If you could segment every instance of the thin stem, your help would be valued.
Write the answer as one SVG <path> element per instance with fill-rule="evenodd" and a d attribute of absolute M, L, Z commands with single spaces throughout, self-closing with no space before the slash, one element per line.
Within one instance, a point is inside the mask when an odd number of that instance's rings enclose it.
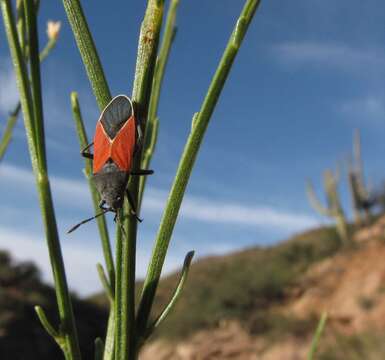
<path fill-rule="evenodd" d="M 123 325 L 121 320 L 124 315 L 122 300 L 122 292 L 124 292 L 124 288 L 122 291 L 122 277 L 123 245 L 123 235 L 118 226 L 116 228 L 116 248 L 115 252 L 116 260 L 116 275 L 115 286 L 114 311 L 115 315 L 114 316 L 116 322 L 115 327 L 115 358 L 120 360 L 121 358 L 120 352 L 122 347 L 126 343 L 122 344 L 120 343 L 126 340 L 123 336 L 124 330 L 122 327 Z"/>
<path fill-rule="evenodd" d="M 4 132 L 0 141 L 0 161 L 2 160 L 7 149 L 12 139 L 12 136 L 15 125 L 16 125 L 19 113 L 20 113 L 21 107 L 20 100 L 16 105 L 14 109 L 10 114 L 7 120 L 6 126 Z M 50 39 L 43 50 L 40 54 L 40 62 L 43 62 L 57 43 L 57 39 Z M 23 31 L 22 29 L 18 32 Z M 24 22 L 21 23 L 24 24 Z M 19 27 L 19 22 L 18 25 Z"/>
<path fill-rule="evenodd" d="M 16 3 L 16 23 L 19 40 L 20 46 L 23 54 L 25 54 L 25 48 L 26 50 L 25 42 L 26 44 L 25 23 L 24 8 L 24 4 L 23 0 L 17 0 Z"/>
<path fill-rule="evenodd" d="M 152 84 L 152 88 L 148 112 L 148 121 L 153 121 L 157 115 L 157 111 L 159 102 L 160 94 L 161 87 L 165 72 L 165 70 L 169 56 L 172 43 L 175 37 L 176 31 L 176 25 L 175 27 L 177 9 L 179 4 L 179 0 L 172 0 L 168 11 L 164 29 L 164 33 L 158 55 L 156 61 L 155 70 L 153 79 Z"/>
<path fill-rule="evenodd" d="M 153 77 L 157 51 L 160 31 L 162 25 L 164 1 L 154 0 L 148 0 L 148 4 L 142 24 L 140 33 L 136 66 L 132 95 L 132 99 L 136 107 L 137 120 L 139 121 L 143 135 L 145 132 L 146 121 L 147 119 L 148 105 L 150 100 L 152 81 Z"/>
<path fill-rule="evenodd" d="M 112 288 L 108 280 L 103 267 L 100 263 L 97 263 L 96 268 L 97 266 L 97 270 L 99 277 L 99 278 L 105 291 L 107 297 L 112 304 L 113 300 L 113 295 Z"/>
<path fill-rule="evenodd" d="M 17 85 L 20 93 L 21 105 L 26 128 L 27 137 L 33 169 L 37 169 L 36 147 L 34 135 L 33 120 L 33 113 L 32 98 L 29 86 L 28 74 L 26 66 L 24 62 L 23 55 L 19 42 L 11 8 L 10 0 L 1 0 L 1 6 L 4 24 L 9 45 L 12 59 L 15 70 Z"/>
<path fill-rule="evenodd" d="M 35 133 L 34 120 L 34 116 L 40 112 L 34 111 L 33 98 L 35 106 L 39 106 L 38 103 L 39 96 L 36 94 L 32 97 L 29 86 L 28 76 L 22 52 L 18 38 L 10 0 L 1 0 L 1 8 L 7 37 L 14 66 L 26 130 L 32 165 L 35 174 L 39 199 L 50 257 L 54 280 L 57 300 L 61 324 L 66 343 L 66 358 L 74 360 L 81 359 L 71 302 L 66 279 L 64 265 L 57 230 L 56 222 L 47 171 L 44 161 L 40 162 L 37 148 L 44 149 L 41 142 L 37 145 L 36 141 L 40 137 Z M 35 10 L 27 0 L 24 4 L 30 21 L 35 23 L 32 27 L 36 27 L 36 21 Z M 37 40 L 30 38 L 28 42 L 31 47 L 31 55 L 36 56 L 38 50 L 33 47 L 37 46 Z M 39 85 L 40 79 L 37 78 L 38 74 L 35 68 L 35 73 L 32 77 L 32 81 L 37 81 L 32 86 L 33 91 L 39 91 Z M 40 117 L 38 126 L 43 127 L 43 119 Z M 29 36 L 36 36 L 33 29 Z"/>
<path fill-rule="evenodd" d="M 309 351 L 307 359 L 309 360 L 313 360 L 317 350 L 320 339 L 325 327 L 327 319 L 327 313 L 323 312 L 312 340 L 310 351 Z"/>
<path fill-rule="evenodd" d="M 157 140 L 158 134 L 159 124 L 159 120 L 157 117 L 152 121 L 147 124 L 146 136 L 147 134 L 151 135 L 148 145 L 144 148 L 141 164 L 141 169 L 148 169 L 154 152 Z M 144 176 L 139 179 L 139 187 L 138 204 L 137 208 L 140 210 L 143 198 L 143 195 L 146 184 L 146 176 Z"/>
<path fill-rule="evenodd" d="M 261 0 L 248 0 L 245 5 L 237 22 L 212 81 L 202 105 L 201 109 L 197 115 L 183 152 L 173 184 L 167 201 L 165 210 L 161 221 L 147 274 L 143 288 L 139 307 L 137 320 L 139 329 L 139 336 L 144 335 L 147 324 L 158 283 L 168 247 L 184 194 L 193 166 L 210 119 L 222 89 L 224 85 L 235 58 L 248 27 Z"/>
<path fill-rule="evenodd" d="M 176 31 L 176 25 L 175 27 L 177 9 L 179 4 L 179 0 L 172 0 L 168 10 L 167 16 L 164 29 L 164 32 L 156 61 L 152 86 L 151 94 L 148 111 L 147 129 L 146 130 L 143 143 L 143 151 L 141 165 L 141 169 L 148 169 L 155 149 L 155 145 L 157 137 L 158 125 L 159 121 L 157 115 L 161 88 L 167 63 L 169 57 L 171 46 L 175 37 Z M 140 178 L 138 202 L 138 209 L 140 209 L 147 177 L 144 176 Z"/>
<path fill-rule="evenodd" d="M 194 251 L 190 251 L 186 256 L 184 262 L 180 278 L 169 303 L 168 303 L 159 316 L 148 329 L 147 332 L 146 337 L 148 337 L 158 328 L 175 306 L 180 297 L 187 279 L 192 259 L 194 255 Z"/>
<path fill-rule="evenodd" d="M 39 57 L 41 63 L 45 60 L 50 53 L 52 49 L 56 46 L 57 42 L 57 38 L 52 38 L 54 39 L 49 39 L 42 51 L 40 52 Z"/>
<path fill-rule="evenodd" d="M 37 315 L 41 323 L 47 332 L 52 338 L 57 339 L 60 337 L 60 334 L 54 327 L 50 322 L 47 317 L 45 313 L 45 312 L 41 306 L 35 306 L 34 308 Z"/>
<path fill-rule="evenodd" d="M 136 336 L 135 331 L 136 327 L 135 316 L 135 267 L 137 224 L 135 217 L 131 216 L 129 207 L 127 201 L 124 208 L 124 227 L 126 228 L 127 238 L 120 246 L 118 240 L 123 237 L 118 225 L 117 229 L 117 258 L 120 250 L 123 255 L 122 264 L 117 267 L 117 284 L 116 289 L 120 294 L 116 293 L 115 300 L 116 313 L 115 314 L 116 326 L 116 358 L 120 360 L 134 359 L 136 355 Z M 138 51 L 132 97 L 136 113 L 136 118 L 143 134 L 145 132 L 149 100 L 151 92 L 151 86 L 155 63 L 159 36 L 163 15 L 163 0 L 149 0 L 141 28 L 138 47 Z M 133 202 L 137 203 L 138 198 L 139 180 L 137 176 L 133 176 L 130 182 L 128 189 L 133 198 Z M 135 157 L 133 167 L 134 170 L 140 168 L 140 162 L 142 149 L 140 148 Z"/>
<path fill-rule="evenodd" d="M 107 331 L 105 343 L 104 350 L 103 360 L 114 360 L 115 358 L 114 348 L 115 334 L 115 315 L 114 304 L 112 304 L 109 315 L 107 327 Z"/>
<path fill-rule="evenodd" d="M 2 160 L 7 149 L 12 138 L 12 136 L 13 130 L 17 121 L 18 116 L 20 109 L 20 102 L 19 102 L 12 113 L 9 115 L 4 132 L 0 141 L 0 161 Z"/>
<path fill-rule="evenodd" d="M 36 16 L 34 4 L 30 1 L 24 0 L 24 9 L 26 16 L 27 34 L 28 38 L 30 65 L 30 70 L 32 90 L 32 95 L 35 129 L 35 133 L 37 148 L 37 154 L 41 168 L 46 168 L 45 141 L 43 119 L 42 90 L 41 85 L 39 47 Z"/>
<path fill-rule="evenodd" d="M 103 215 L 96 219 L 101 240 L 104 257 L 108 274 L 109 281 L 112 286 L 115 282 L 115 271 L 112 252 L 111 243 L 109 237 L 105 216 Z M 72 91 L 71 96 L 72 111 L 75 122 L 80 148 L 81 151 L 89 144 L 82 116 L 77 93 Z M 84 172 L 88 182 L 93 202 L 95 214 L 100 212 L 99 204 L 100 200 L 99 194 L 91 178 L 93 173 L 92 164 L 92 160 L 90 159 L 84 158 L 84 163 L 85 165 Z"/>
<path fill-rule="evenodd" d="M 104 346 L 104 344 L 101 338 L 100 339 L 99 337 L 95 339 L 95 360 L 103 360 Z"/>
<path fill-rule="evenodd" d="M 100 110 L 102 111 L 112 98 L 109 89 L 95 44 L 91 34 L 84 14 L 79 0 L 63 0 L 63 4 L 74 35 L 81 56 L 90 82 L 94 94 Z"/>

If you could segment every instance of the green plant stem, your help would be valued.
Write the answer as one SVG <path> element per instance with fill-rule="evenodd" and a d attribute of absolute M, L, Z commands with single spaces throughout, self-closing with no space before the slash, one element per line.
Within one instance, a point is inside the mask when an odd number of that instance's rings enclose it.
<path fill-rule="evenodd" d="M 16 11 L 17 17 L 16 15 L 17 21 L 16 20 L 17 27 L 17 31 L 18 33 L 20 46 L 23 54 L 25 54 L 25 22 L 24 9 L 24 5 L 23 0 L 17 0 L 16 5 Z"/>
<path fill-rule="evenodd" d="M 4 132 L 0 141 L 0 161 L 2 160 L 7 149 L 12 138 L 12 136 L 13 130 L 17 121 L 18 116 L 20 109 L 20 101 L 8 118 Z"/>
<path fill-rule="evenodd" d="M 181 275 L 176 288 L 169 302 L 161 313 L 155 321 L 149 327 L 146 332 L 145 339 L 149 337 L 162 323 L 166 319 L 168 315 L 175 306 L 180 297 L 187 279 L 192 259 L 194 255 L 194 251 L 191 251 L 186 255 L 182 269 Z"/>
<path fill-rule="evenodd" d="M 307 359 L 309 360 L 313 360 L 317 350 L 320 339 L 325 327 L 327 319 L 327 314 L 325 311 L 322 315 L 312 340 L 310 351 L 309 351 Z"/>
<path fill-rule="evenodd" d="M 52 49 L 56 46 L 58 38 L 52 38 L 54 39 L 49 39 L 42 51 L 40 52 L 39 57 L 41 63 L 45 60 L 50 53 Z"/>
<path fill-rule="evenodd" d="M 26 17 L 27 32 L 29 49 L 30 69 L 32 96 L 32 100 L 34 116 L 33 117 L 35 125 L 35 134 L 37 146 L 37 154 L 40 167 L 45 169 L 47 168 L 45 150 L 45 141 L 43 117 L 42 92 L 41 83 L 40 66 L 39 51 L 39 47 L 36 16 L 34 4 L 28 0 L 24 0 L 24 6 Z"/>
<path fill-rule="evenodd" d="M 114 306 L 115 332 L 115 359 L 121 359 L 119 351 L 121 351 L 121 346 L 120 342 L 123 341 L 122 336 L 123 329 L 122 328 L 123 325 L 122 318 L 125 317 L 122 301 L 123 296 L 121 292 L 125 292 L 125 290 L 122 286 L 122 279 L 123 245 L 123 234 L 118 226 L 116 228 L 116 249 L 115 253 L 116 259 L 116 273 Z"/>
<path fill-rule="evenodd" d="M 237 22 L 212 81 L 209 88 L 200 110 L 194 122 L 180 161 L 175 179 L 170 192 L 158 232 L 150 263 L 141 296 L 141 300 L 138 311 L 138 336 L 142 336 L 145 332 L 158 283 L 168 247 L 184 194 L 196 157 L 212 114 L 242 41 L 246 33 L 248 27 L 260 2 L 259 0 L 248 0 L 245 5 Z"/>
<path fill-rule="evenodd" d="M 99 277 L 99 278 L 105 291 L 107 297 L 110 302 L 113 303 L 113 293 L 111 285 L 108 280 L 103 267 L 99 262 L 96 266 Z"/>
<path fill-rule="evenodd" d="M 141 28 L 138 45 L 138 50 L 132 97 L 135 108 L 136 118 L 142 134 L 145 134 L 149 100 L 151 93 L 151 88 L 159 37 L 163 16 L 163 11 L 164 1 L 154 0 L 148 0 L 147 6 Z M 123 253 L 126 260 L 122 265 L 121 270 L 121 282 L 125 287 L 125 292 L 121 291 L 120 308 L 120 316 L 116 318 L 116 358 L 120 360 L 136 359 L 136 330 L 135 307 L 135 266 L 137 226 L 137 221 L 134 217 L 130 215 L 130 211 L 127 201 L 124 208 L 125 227 L 127 235 L 126 246 L 122 248 Z M 138 202 L 139 178 L 135 175 L 131 180 L 128 188 L 135 204 Z M 139 148 L 134 160 L 133 167 L 134 170 L 140 167 L 142 148 Z"/>
<path fill-rule="evenodd" d="M 115 358 L 115 348 L 114 344 L 115 340 L 115 315 L 114 304 L 112 304 L 109 315 L 107 327 L 107 331 L 104 349 L 103 360 L 114 360 Z"/>
<path fill-rule="evenodd" d="M 143 144 L 143 150 L 141 164 L 141 169 L 148 169 L 154 152 L 157 136 L 159 121 L 157 117 L 157 112 L 159 103 L 161 87 L 172 43 L 175 37 L 176 31 L 176 27 L 175 25 L 177 9 L 179 4 L 179 0 L 172 0 L 169 7 L 166 19 L 162 40 L 156 61 L 152 86 L 151 95 L 149 103 L 147 124 Z M 147 177 L 144 176 L 140 178 L 138 201 L 137 209 L 141 208 L 142 199 Z"/>
<path fill-rule="evenodd" d="M 34 131 L 34 116 L 39 111 L 33 111 L 34 107 L 30 90 L 27 70 L 24 61 L 23 53 L 18 40 L 16 26 L 12 12 L 12 8 L 10 0 L 0 0 L 1 8 L 6 32 L 17 81 L 27 136 L 33 170 L 35 174 L 40 204 L 55 284 L 56 295 L 61 323 L 61 327 L 65 335 L 67 359 L 76 360 L 81 359 L 71 302 L 66 279 L 64 265 L 57 230 L 56 222 L 47 171 L 46 167 L 44 162 L 40 162 L 37 147 L 43 148 L 41 143 L 35 141 L 40 138 Z M 36 36 L 36 21 L 35 14 L 30 2 L 26 1 L 25 3 L 29 21 L 33 22 L 32 27 L 28 26 L 31 31 L 30 36 Z M 31 46 L 31 55 L 36 59 L 37 49 L 33 47 L 38 45 L 36 39 L 32 40 L 28 39 Z M 31 87 L 35 91 L 39 91 L 39 81 Z M 39 96 L 34 94 L 34 103 L 37 107 Z M 35 72 L 32 77 L 32 81 L 36 81 L 37 75 Z M 39 126 L 43 126 L 43 120 L 41 117 Z M 34 65 L 31 70 L 34 71 Z"/>
<path fill-rule="evenodd" d="M 102 111 L 111 99 L 111 95 L 97 51 L 84 14 L 79 0 L 63 0 L 63 4 L 74 35 L 81 56 L 95 97 L 99 107 L 100 111 Z"/>
<path fill-rule="evenodd" d="M 95 341 L 95 360 L 103 360 L 104 346 L 104 344 L 101 338 L 96 338 Z"/>
<path fill-rule="evenodd" d="M 10 114 L 7 120 L 6 126 L 2 137 L 0 141 L 0 161 L 2 160 L 7 149 L 11 141 L 14 128 L 17 122 L 18 116 L 21 109 L 20 100 L 16 105 L 14 109 Z M 40 62 L 43 62 L 50 52 L 54 47 L 56 45 L 57 39 L 49 40 L 43 50 L 40 54 Z"/>
<path fill-rule="evenodd" d="M 109 281 L 112 287 L 115 282 L 115 271 L 112 252 L 111 243 L 109 237 L 105 216 L 103 215 L 96 219 L 101 240 L 104 257 Z M 89 144 L 78 99 L 78 96 L 76 92 L 71 92 L 71 102 L 73 115 L 75 122 L 80 148 L 82 150 Z M 99 204 L 100 200 L 99 194 L 92 181 L 93 172 L 91 159 L 84 158 L 85 167 L 84 172 L 88 182 L 93 202 L 94 210 L 95 214 L 100 212 Z"/>

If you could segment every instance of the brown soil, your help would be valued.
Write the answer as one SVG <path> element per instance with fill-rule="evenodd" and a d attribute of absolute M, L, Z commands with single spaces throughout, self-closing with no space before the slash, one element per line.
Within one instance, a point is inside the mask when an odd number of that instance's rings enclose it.
<path fill-rule="evenodd" d="M 287 290 L 287 298 L 283 305 L 274 310 L 289 316 L 306 319 L 312 316 L 320 317 L 322 311 L 327 311 L 328 315 L 327 329 L 322 342 L 334 341 L 336 332 L 349 335 L 365 331 L 380 330 L 385 330 L 385 243 L 383 239 L 385 230 L 385 217 L 382 217 L 373 225 L 357 232 L 354 236 L 356 245 L 354 249 L 346 250 L 332 257 L 315 264 L 307 271 L 295 287 Z M 216 329 L 200 331 L 183 341 L 173 344 L 164 340 L 156 340 L 146 346 L 141 353 L 140 360 L 148 360 L 152 359 L 163 360 L 169 359 L 174 360 L 249 359 L 272 360 L 299 360 L 306 359 L 312 336 L 311 331 L 303 337 L 286 335 L 278 339 L 268 339 L 262 335 L 252 336 L 247 333 L 238 322 L 230 321 L 221 323 Z"/>

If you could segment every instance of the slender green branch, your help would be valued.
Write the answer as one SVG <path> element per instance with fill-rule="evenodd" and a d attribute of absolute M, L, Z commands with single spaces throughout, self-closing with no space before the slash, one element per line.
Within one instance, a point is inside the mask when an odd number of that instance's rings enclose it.
<path fill-rule="evenodd" d="M 12 136 L 13 130 L 17 121 L 18 116 L 20 109 L 20 103 L 18 103 L 14 110 L 10 115 L 7 121 L 2 137 L 0 141 L 0 161 L 2 160 L 12 138 Z"/>
<path fill-rule="evenodd" d="M 104 346 L 104 344 L 101 338 L 100 339 L 99 337 L 95 339 L 95 360 L 103 360 Z"/>
<path fill-rule="evenodd" d="M 123 307 L 123 295 L 127 290 L 122 287 L 122 279 L 123 245 L 123 235 L 118 226 L 116 228 L 116 249 L 115 253 L 116 259 L 116 272 L 115 289 L 114 308 L 115 330 L 115 359 L 121 359 L 121 356 L 119 352 L 122 346 L 121 341 L 124 341 L 122 333 L 124 332 L 122 319 L 125 315 Z M 123 344 L 126 345 L 126 342 Z"/>
<path fill-rule="evenodd" d="M 105 216 L 103 215 L 96 219 L 102 244 L 103 252 L 110 284 L 114 284 L 115 280 L 115 272 L 111 244 L 109 237 Z M 89 144 L 82 116 L 77 93 L 72 91 L 71 96 L 71 101 L 73 117 L 75 121 L 76 128 L 79 141 L 80 149 L 82 150 Z M 100 212 L 99 204 L 100 202 L 100 196 L 91 179 L 93 174 L 92 165 L 92 160 L 84 158 L 85 167 L 84 171 L 87 179 L 92 197 L 95 214 Z"/>
<path fill-rule="evenodd" d="M 168 11 L 164 29 L 164 33 L 158 55 L 156 61 L 155 70 L 153 79 L 152 84 L 152 88 L 148 112 L 148 121 L 152 121 L 156 118 L 160 95 L 161 86 L 164 76 L 165 70 L 169 56 L 172 43 L 175 37 L 176 29 L 176 25 L 175 27 L 177 9 L 179 4 L 179 0 L 172 0 Z"/>
<path fill-rule="evenodd" d="M 148 0 L 148 4 L 146 10 L 140 33 L 136 66 L 132 95 L 132 99 L 136 106 L 137 118 L 141 127 L 143 135 L 145 133 L 145 129 L 147 117 L 149 101 L 150 101 L 152 81 L 153 77 L 159 38 L 160 30 L 162 25 L 164 1 Z"/>
<path fill-rule="evenodd" d="M 7 120 L 6 126 L 4 132 L 0 141 L 0 161 L 1 161 L 11 141 L 14 128 L 17 122 L 18 116 L 21 109 L 21 105 L 19 101 L 13 110 L 10 114 Z M 43 50 L 40 54 L 40 62 L 44 61 L 56 44 L 57 42 L 57 38 L 55 39 L 50 39 Z"/>
<path fill-rule="evenodd" d="M 184 149 L 178 168 L 177 173 L 168 198 L 165 209 L 158 232 L 150 263 L 142 292 L 140 305 L 138 311 L 138 318 L 139 336 L 144 334 L 147 324 L 158 283 L 168 247 L 184 194 L 192 169 L 211 116 L 243 39 L 254 14 L 260 2 L 259 0 L 248 0 L 245 5 L 237 22 L 212 81 L 190 134 Z"/>
<path fill-rule="evenodd" d="M 40 167 L 46 169 L 45 141 L 43 121 L 43 115 L 42 94 L 40 70 L 39 46 L 35 8 L 34 4 L 30 1 L 24 0 L 24 8 L 26 16 L 27 33 L 29 49 L 30 69 L 32 93 L 32 104 L 33 104 L 35 135 L 37 147 L 37 154 Z"/>
<path fill-rule="evenodd" d="M 111 303 L 113 303 L 113 293 L 112 288 L 106 276 L 103 266 L 99 263 L 97 263 L 96 268 L 97 266 L 97 270 L 99 277 L 99 278 L 105 291 L 106 295 L 110 302 Z"/>
<path fill-rule="evenodd" d="M 141 164 L 141 169 L 148 169 L 154 152 L 157 136 L 159 119 L 156 117 L 157 113 L 160 96 L 161 87 L 172 43 L 175 37 L 176 31 L 176 25 L 175 27 L 177 9 L 179 4 L 179 0 L 172 0 L 168 10 L 162 40 L 156 61 L 152 86 L 151 94 L 148 111 L 147 130 L 146 128 L 143 144 L 143 150 Z M 147 177 L 140 177 L 138 204 L 137 208 L 140 209 Z"/>
<path fill-rule="evenodd" d="M 26 41 L 25 26 L 24 5 L 23 0 L 17 0 L 16 5 L 16 13 L 17 21 L 16 21 L 19 40 L 20 46 L 23 54 L 25 54 L 26 47 L 25 45 Z"/>
<path fill-rule="evenodd" d="M 60 337 L 60 333 L 54 328 L 48 319 L 45 313 L 45 312 L 41 306 L 35 306 L 34 308 L 37 315 L 41 323 L 49 335 L 56 340 L 57 339 Z"/>
<path fill-rule="evenodd" d="M 7 37 L 14 66 L 18 86 L 32 164 L 36 179 L 40 205 L 41 209 L 54 279 L 59 312 L 63 334 L 65 338 L 66 346 L 65 354 L 67 359 L 77 360 L 81 358 L 80 354 L 71 302 L 66 279 L 64 265 L 57 230 L 56 221 L 47 172 L 45 162 L 40 160 L 45 158 L 45 153 L 41 159 L 38 155 L 38 149 L 45 151 L 44 147 L 42 143 L 36 143 L 39 138 L 37 128 L 34 126 L 36 122 L 34 118 L 40 111 L 34 111 L 34 107 L 39 107 L 39 95 L 35 93 L 31 94 L 27 72 L 23 54 L 20 46 L 10 0 L 0 0 L 1 8 Z M 39 91 L 39 73 L 36 69 L 37 40 L 29 38 L 28 42 L 31 48 L 31 62 L 34 63 L 31 70 L 34 73 L 32 77 L 32 91 Z M 36 26 L 36 10 L 29 1 L 25 1 L 24 4 L 27 15 L 27 19 L 32 22 L 29 36 L 36 36 L 36 31 L 32 31 Z M 36 126 L 43 129 L 43 119 L 40 117 L 39 122 Z"/>
<path fill-rule="evenodd" d="M 63 4 L 74 35 L 81 56 L 90 82 L 94 94 L 100 110 L 104 109 L 111 99 L 111 96 L 107 81 L 105 77 L 98 53 L 84 14 L 79 0 L 63 0 Z"/>
<path fill-rule="evenodd" d="M 15 70 L 17 85 L 20 93 L 21 105 L 26 126 L 27 137 L 33 168 L 37 170 L 36 145 L 34 136 L 33 119 L 32 120 L 33 113 L 32 98 L 29 86 L 28 73 L 23 57 L 22 50 L 18 41 L 18 37 L 13 17 L 10 0 L 1 0 L 1 6 L 4 24 L 14 66 Z"/>
<path fill-rule="evenodd" d="M 325 327 L 327 319 L 327 313 L 325 312 L 324 311 L 317 326 L 314 336 L 312 340 L 310 351 L 309 351 L 307 359 L 309 360 L 313 360 L 317 350 L 320 339 Z"/>
<path fill-rule="evenodd" d="M 107 331 L 105 343 L 104 350 L 103 360 L 114 360 L 115 358 L 114 346 L 115 338 L 115 315 L 114 304 L 112 304 L 112 306 L 110 310 L 109 319 L 108 317 Z"/>
<path fill-rule="evenodd" d="M 115 298 L 116 359 L 123 360 L 134 359 L 136 355 L 136 338 L 135 331 L 136 327 L 135 316 L 135 267 L 137 224 L 137 220 L 132 216 L 130 216 L 130 211 L 127 201 L 124 207 L 124 226 L 126 230 L 127 239 L 120 245 L 122 235 L 118 226 L 117 231 L 117 260 L 120 251 L 122 262 L 119 266 L 119 272 L 117 262 L 117 284 L 115 288 L 117 292 Z M 148 0 L 147 8 L 145 14 L 141 27 L 139 39 L 137 60 L 134 80 L 132 98 L 135 108 L 137 120 L 143 134 L 145 131 L 149 100 L 151 92 L 151 87 L 159 36 L 163 15 L 163 1 Z M 139 181 L 138 177 L 133 177 L 130 182 L 128 189 L 130 192 L 134 202 L 137 203 L 138 197 Z M 135 157 L 133 166 L 134 170 L 140 167 L 141 151 L 141 147 Z"/>
<path fill-rule="evenodd" d="M 49 39 L 42 51 L 40 52 L 39 56 L 40 62 L 43 62 L 48 56 L 53 48 L 56 46 L 57 42 L 57 38 L 53 39 Z"/>
<path fill-rule="evenodd" d="M 194 255 L 194 251 L 191 251 L 186 255 L 182 269 L 181 275 L 176 288 L 169 303 L 154 322 L 148 329 L 146 333 L 146 337 L 149 337 L 159 326 L 165 319 L 174 307 L 176 303 L 179 299 L 184 287 L 185 283 L 187 279 L 192 259 Z"/>
<path fill-rule="evenodd" d="M 148 169 L 154 152 L 157 140 L 158 134 L 159 124 L 159 120 L 156 116 L 156 118 L 147 124 L 146 134 L 150 134 L 151 136 L 149 143 L 145 148 L 143 152 L 143 158 L 142 156 L 141 167 L 143 169 Z M 144 190 L 146 183 L 146 177 L 144 176 L 139 179 L 139 187 L 138 204 L 137 208 L 140 210 L 143 197 Z"/>

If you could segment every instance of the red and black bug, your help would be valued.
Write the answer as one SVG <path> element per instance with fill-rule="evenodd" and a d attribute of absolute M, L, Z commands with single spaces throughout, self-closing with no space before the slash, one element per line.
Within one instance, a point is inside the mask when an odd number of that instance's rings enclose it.
<path fill-rule="evenodd" d="M 73 231 L 83 224 L 109 211 L 116 213 L 114 220 L 118 217 L 118 210 L 122 208 L 125 195 L 126 195 L 131 207 L 133 216 L 139 221 L 142 221 L 137 217 L 135 205 L 131 196 L 127 189 L 127 185 L 130 175 L 149 175 L 154 172 L 151 170 L 140 170 L 133 172 L 132 169 L 133 158 L 138 146 L 140 133 L 138 125 L 136 121 L 133 104 L 127 96 L 123 95 L 118 95 L 112 99 L 102 112 L 96 126 L 94 141 L 81 151 L 81 155 L 87 158 L 93 159 L 93 175 L 92 179 L 100 195 L 101 199 L 99 206 L 103 211 L 95 216 L 85 220 L 76 225 L 68 231 L 68 233 Z M 94 155 L 88 152 L 92 145 L 94 148 Z"/>

